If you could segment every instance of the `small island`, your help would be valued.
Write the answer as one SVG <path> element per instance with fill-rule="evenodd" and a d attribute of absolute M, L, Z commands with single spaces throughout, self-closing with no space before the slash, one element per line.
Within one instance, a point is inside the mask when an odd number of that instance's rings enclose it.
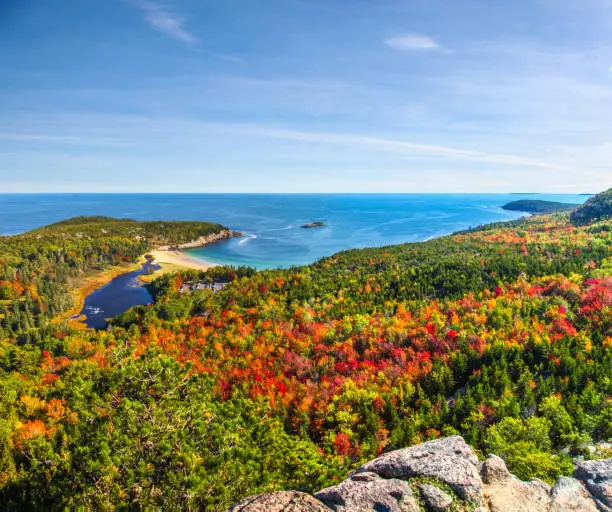
<path fill-rule="evenodd" d="M 532 200 L 521 200 L 513 201 L 502 206 L 502 209 L 512 211 L 519 211 L 534 214 L 545 214 L 560 211 L 566 211 L 573 210 L 580 205 L 574 204 L 540 200 Z"/>
<path fill-rule="evenodd" d="M 318 222 L 312 222 L 305 224 L 299 227 L 306 229 L 309 229 L 322 227 L 326 226 L 324 222 L 316 221 Z"/>

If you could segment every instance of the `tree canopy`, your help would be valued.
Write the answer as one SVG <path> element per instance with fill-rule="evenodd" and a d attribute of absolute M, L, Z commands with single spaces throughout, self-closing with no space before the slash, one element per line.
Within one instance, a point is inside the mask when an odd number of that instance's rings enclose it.
<path fill-rule="evenodd" d="M 510 469 L 521 478 L 536 476 L 547 481 L 571 472 L 571 455 L 594 456 L 584 447 L 612 437 L 612 220 L 574 227 L 565 213 L 479 228 L 423 243 L 342 252 L 307 266 L 258 272 L 247 268 L 216 267 L 206 272 L 188 271 L 161 276 L 150 285 L 155 303 L 133 308 L 111 322 L 108 331 L 79 330 L 52 319 L 55 311 L 41 315 L 20 304 L 54 305 L 56 290 L 70 290 L 70 276 L 145 253 L 151 242 L 124 231 L 100 237 L 107 220 L 63 224 L 2 241 L 4 295 L 0 339 L 0 498 L 4 510 L 35 508 L 202 508 L 219 512 L 245 495 L 282 489 L 315 490 L 338 482 L 354 468 L 381 452 L 460 432 L 481 454 L 493 452 L 506 458 Z M 216 293 L 182 284 L 221 280 L 231 283 Z"/>

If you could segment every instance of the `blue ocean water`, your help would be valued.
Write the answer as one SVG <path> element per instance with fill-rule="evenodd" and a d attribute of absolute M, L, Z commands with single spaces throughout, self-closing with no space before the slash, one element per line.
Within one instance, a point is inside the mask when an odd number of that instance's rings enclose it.
<path fill-rule="evenodd" d="M 0 234 L 16 234 L 50 223 L 81 215 L 104 215 L 142 220 L 197 220 L 217 222 L 244 233 L 244 237 L 189 251 L 189 255 L 211 262 L 267 268 L 306 264 L 344 249 L 370 247 L 424 240 L 481 224 L 518 218 L 522 214 L 501 210 L 501 205 L 519 199 L 538 199 L 582 204 L 588 197 L 584 195 L 512 194 L 211 194 L 0 194 Z M 325 228 L 301 229 L 301 225 L 314 221 L 326 222 Z"/>

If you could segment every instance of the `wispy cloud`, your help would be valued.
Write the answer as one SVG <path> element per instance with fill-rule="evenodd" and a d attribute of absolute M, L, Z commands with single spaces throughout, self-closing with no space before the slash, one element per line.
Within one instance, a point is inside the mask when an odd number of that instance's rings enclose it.
<path fill-rule="evenodd" d="M 214 54 L 215 57 L 221 60 L 223 60 L 239 64 L 246 64 L 246 62 L 242 59 L 231 55 L 221 54 Z"/>
<path fill-rule="evenodd" d="M 353 134 L 310 132 L 257 126 L 239 125 L 226 125 L 226 127 L 247 135 L 259 136 L 289 140 L 348 146 L 354 149 L 367 148 L 384 153 L 402 153 L 412 155 L 425 155 L 429 154 L 478 162 L 501 164 L 560 170 L 568 168 L 558 164 L 546 162 L 538 159 L 514 155 L 494 153 L 407 141 L 388 138 L 376 137 Z M 216 125 L 219 129 L 224 125 Z"/>
<path fill-rule="evenodd" d="M 47 126 L 55 132 L 25 133 L 0 131 L 0 140 L 27 142 L 51 142 L 80 145 L 135 146 L 146 147 L 150 144 L 172 144 L 177 140 L 186 145 L 197 145 L 212 134 L 239 137 L 241 141 L 249 140 L 256 145 L 258 139 L 272 139 L 317 145 L 321 147 L 344 147 L 352 152 L 365 151 L 381 155 L 405 157 L 436 157 L 450 160 L 514 166 L 529 169 L 545 169 L 566 170 L 566 166 L 558 163 L 523 155 L 500 153 L 390 138 L 351 133 L 300 130 L 270 125 L 238 123 L 222 123 L 176 118 L 166 118 L 110 116 L 94 115 L 90 117 L 71 116 L 39 122 L 40 126 Z M 100 130 L 111 123 L 114 134 L 102 136 Z M 91 133 L 83 130 L 84 125 L 96 127 Z"/>
<path fill-rule="evenodd" d="M 435 40 L 429 37 L 416 34 L 404 33 L 406 34 L 399 34 L 384 41 L 386 45 L 396 50 L 403 51 L 426 51 L 439 50 L 441 47 Z"/>
<path fill-rule="evenodd" d="M 184 25 L 184 18 L 170 11 L 162 5 L 154 2 L 137 0 L 135 4 L 143 10 L 145 14 L 145 19 L 150 26 L 155 29 L 168 35 L 173 38 L 188 44 L 194 44 L 198 42 L 199 38 L 187 30 Z"/>

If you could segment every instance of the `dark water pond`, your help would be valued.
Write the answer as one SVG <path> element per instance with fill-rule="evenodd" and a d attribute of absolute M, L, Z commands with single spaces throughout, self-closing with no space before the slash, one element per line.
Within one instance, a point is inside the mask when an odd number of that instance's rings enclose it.
<path fill-rule="evenodd" d="M 88 327 L 99 329 L 106 327 L 106 318 L 114 318 L 134 306 L 150 304 L 154 300 L 139 277 L 145 275 L 151 271 L 159 269 L 158 265 L 147 262 L 138 270 L 119 275 L 106 285 L 96 290 L 86 297 L 82 312 L 86 317 L 85 323 Z"/>

